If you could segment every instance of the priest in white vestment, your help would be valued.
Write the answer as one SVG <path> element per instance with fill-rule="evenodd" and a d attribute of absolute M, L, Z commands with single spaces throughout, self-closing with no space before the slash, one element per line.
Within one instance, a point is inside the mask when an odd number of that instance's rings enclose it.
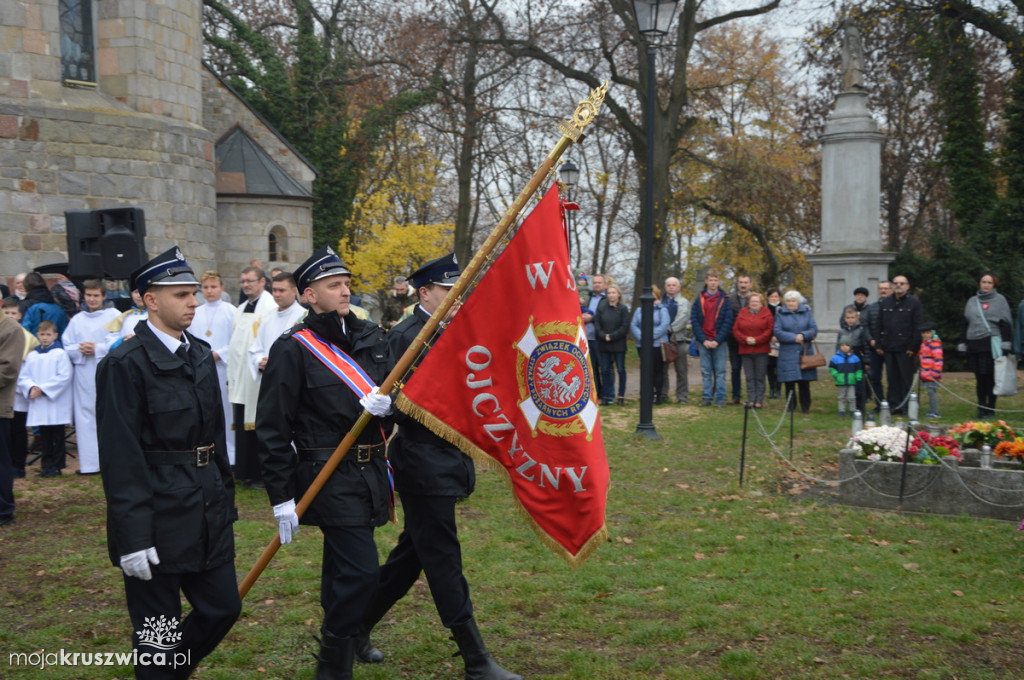
<path fill-rule="evenodd" d="M 252 414 L 258 399 L 258 388 L 248 365 L 248 351 L 255 341 L 259 322 L 263 316 L 274 311 L 277 307 L 272 296 L 265 288 L 265 276 L 262 268 L 251 265 L 242 270 L 240 281 L 245 301 L 237 307 L 234 317 L 227 367 L 229 398 L 232 405 L 235 440 L 235 476 L 238 484 L 262 488 L 262 479 L 255 435 L 255 419 L 246 419 L 246 405 L 252 403 Z"/>
<path fill-rule="evenodd" d="M 226 431 L 227 452 L 229 463 L 233 466 L 235 462 L 235 438 L 232 433 L 232 409 L 228 391 L 228 361 L 236 307 L 223 299 L 224 288 L 222 279 L 217 271 L 207 271 L 201 277 L 201 290 L 205 303 L 196 309 L 192 324 L 188 330 L 193 335 L 208 343 L 212 349 L 220 384 Z"/>
<path fill-rule="evenodd" d="M 93 279 L 84 282 L 84 309 L 71 318 L 63 334 L 62 344 L 73 366 L 73 418 L 80 474 L 95 474 L 100 472 L 96 424 L 96 369 L 98 364 L 107 354 L 109 333 L 105 326 L 120 315 L 116 309 L 103 307 L 105 299 L 105 289 L 101 280 Z"/>
<path fill-rule="evenodd" d="M 268 359 L 271 346 L 283 333 L 302 320 L 308 311 L 298 302 L 296 282 L 293 275 L 288 272 L 282 272 L 273 277 L 271 294 L 278 306 L 276 310 L 263 316 L 258 327 L 256 340 L 250 348 L 248 354 L 248 364 L 258 390 L 262 377 L 262 373 Z M 255 421 L 256 403 L 246 403 L 246 422 Z"/>

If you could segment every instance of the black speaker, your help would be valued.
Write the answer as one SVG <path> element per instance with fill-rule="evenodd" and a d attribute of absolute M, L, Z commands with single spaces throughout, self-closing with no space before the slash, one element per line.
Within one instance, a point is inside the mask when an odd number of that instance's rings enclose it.
<path fill-rule="evenodd" d="M 65 211 L 69 262 L 69 278 L 75 279 L 98 278 L 125 279 L 148 259 L 145 249 L 145 222 L 144 211 L 139 208 L 112 208 L 88 211 Z"/>

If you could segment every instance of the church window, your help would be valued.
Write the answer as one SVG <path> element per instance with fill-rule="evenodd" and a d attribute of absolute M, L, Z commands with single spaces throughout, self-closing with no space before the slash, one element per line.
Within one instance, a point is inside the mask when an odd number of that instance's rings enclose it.
<path fill-rule="evenodd" d="M 276 225 L 272 227 L 268 236 L 268 260 L 272 262 L 283 261 L 287 261 L 287 233 L 282 225 Z"/>
<path fill-rule="evenodd" d="M 92 84 L 96 83 L 92 5 L 92 0 L 59 0 L 61 65 L 63 81 L 78 84 Z"/>

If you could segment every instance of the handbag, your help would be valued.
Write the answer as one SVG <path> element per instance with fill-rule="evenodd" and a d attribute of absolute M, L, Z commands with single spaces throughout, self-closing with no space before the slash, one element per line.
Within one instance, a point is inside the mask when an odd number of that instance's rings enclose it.
<path fill-rule="evenodd" d="M 673 362 L 681 356 L 678 344 L 675 340 L 666 340 L 662 342 L 661 347 L 662 358 L 665 363 Z"/>
<path fill-rule="evenodd" d="M 699 357 L 699 350 L 697 342 L 695 338 L 690 341 L 689 348 L 689 355 L 692 357 Z"/>
<path fill-rule="evenodd" d="M 1017 360 L 1015 356 L 1011 354 L 1004 354 L 994 360 L 994 375 L 993 396 L 1014 396 L 1017 392 Z"/>
<path fill-rule="evenodd" d="M 979 299 L 975 298 L 978 305 L 980 315 L 990 335 L 991 350 L 994 364 L 994 373 L 993 396 L 1014 396 L 1017 392 L 1017 358 L 1011 354 L 1005 354 L 1002 349 L 1002 338 L 997 334 L 993 334 L 988 321 L 984 316 L 984 312 Z"/>
<path fill-rule="evenodd" d="M 825 358 L 818 348 L 816 342 L 812 342 L 814 351 L 810 354 L 806 353 L 806 350 L 811 348 L 811 345 L 805 344 L 800 356 L 800 370 L 815 369 L 819 367 L 824 367 L 827 363 Z"/>

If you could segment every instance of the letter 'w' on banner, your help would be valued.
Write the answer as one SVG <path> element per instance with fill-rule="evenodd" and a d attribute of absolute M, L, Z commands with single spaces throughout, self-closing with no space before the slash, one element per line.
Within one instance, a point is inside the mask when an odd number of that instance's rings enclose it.
<path fill-rule="evenodd" d="M 477 460 L 506 471 L 518 505 L 544 543 L 573 566 L 579 566 L 607 537 L 605 510 L 610 475 L 602 436 L 595 386 L 587 354 L 588 348 L 557 190 L 553 186 L 531 213 L 408 381 L 396 402 L 397 406 Z"/>

